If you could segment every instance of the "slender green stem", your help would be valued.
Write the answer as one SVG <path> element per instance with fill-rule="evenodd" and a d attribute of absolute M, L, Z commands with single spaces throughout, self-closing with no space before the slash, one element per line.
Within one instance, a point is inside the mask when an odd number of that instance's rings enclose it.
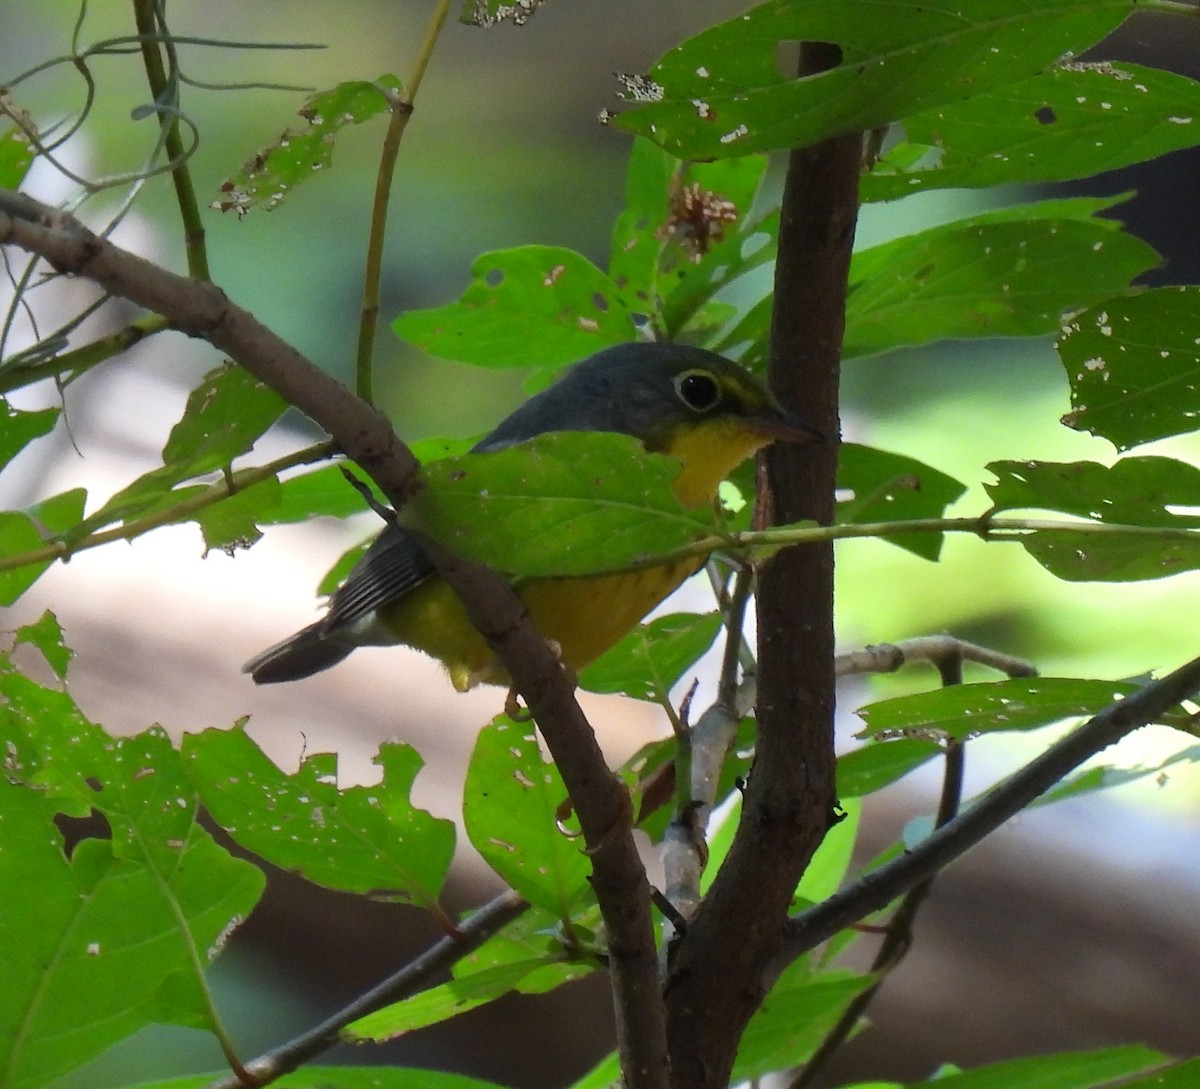
<path fill-rule="evenodd" d="M 124 328 L 71 351 L 60 354 L 41 362 L 27 366 L 14 366 L 0 373 L 0 395 L 44 379 L 69 374 L 72 379 L 99 364 L 127 350 L 140 341 L 170 328 L 167 320 L 159 314 L 148 314 L 133 321 Z"/>
<path fill-rule="evenodd" d="M 168 77 L 158 45 L 153 39 L 157 29 L 157 0 L 134 0 L 135 21 L 141 38 L 141 51 L 153 100 L 162 110 L 159 121 L 164 133 L 164 144 L 169 161 L 173 164 L 171 172 L 184 229 L 185 249 L 189 273 L 195 279 L 210 281 L 204 229 L 183 141 L 179 131 L 179 120 L 175 113 L 178 105 L 178 90 L 175 79 Z M 161 28 L 166 49 L 173 48 L 165 23 Z"/>
<path fill-rule="evenodd" d="M 234 473 L 231 478 L 223 477 L 209 486 L 206 490 L 170 507 L 91 534 L 74 543 L 56 540 L 30 552 L 0 557 L 0 572 L 69 558 L 80 552 L 119 540 L 132 540 L 154 529 L 185 520 L 200 511 L 234 494 L 269 478 L 286 469 L 327 458 L 336 450 L 332 442 L 321 442 L 264 465 Z"/>
<path fill-rule="evenodd" d="M 407 86 L 399 92 L 388 92 L 391 115 L 382 148 L 373 203 L 364 278 L 363 298 L 356 355 L 356 393 L 370 404 L 373 400 L 373 369 L 375 340 L 378 331 L 383 255 L 389 201 L 401 140 L 413 111 L 415 97 L 452 4 L 452 0 L 438 0 L 413 66 Z"/>

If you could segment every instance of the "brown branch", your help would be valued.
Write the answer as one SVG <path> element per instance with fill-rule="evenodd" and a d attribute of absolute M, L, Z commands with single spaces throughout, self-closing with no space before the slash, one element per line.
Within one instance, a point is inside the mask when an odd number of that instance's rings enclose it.
<path fill-rule="evenodd" d="M 756 758 L 746 793 L 740 826 L 726 861 L 687 930 L 673 950 L 667 991 L 669 1047 L 678 1087 L 713 1089 L 727 1084 L 741 1033 L 764 997 L 765 969 L 776 955 L 796 883 L 834 817 L 832 547 L 827 542 L 788 549 L 764 566 L 758 596 L 759 654 Z M 772 448 L 760 463 L 758 523 L 812 519 L 826 524 L 832 521 L 838 426 L 837 392 L 847 275 L 856 219 L 861 137 L 849 134 L 791 153 L 781 212 L 769 372 L 772 387 L 784 406 L 800 412 L 830 439 L 821 447 Z M 803 73 L 830 64 L 819 48 L 804 50 Z"/>
<path fill-rule="evenodd" d="M 958 815 L 897 858 L 868 873 L 827 900 L 789 921 L 781 952 L 767 979 L 774 978 L 788 963 L 874 911 L 880 910 L 894 899 L 947 866 L 1093 756 L 1135 730 L 1161 719 L 1179 703 L 1200 691 L 1200 658 L 1194 659 L 1171 674 L 1110 705 L 987 792 Z"/>
<path fill-rule="evenodd" d="M 607 767 L 590 726 L 574 698 L 573 680 L 531 624 L 511 585 L 494 573 L 433 548 L 430 556 L 456 591 L 535 715 L 574 802 L 593 864 L 593 884 L 609 938 L 609 966 L 617 1011 L 623 1077 L 629 1089 L 666 1089 L 668 1070 L 648 882 L 632 839 L 632 811 L 627 792 Z M 14 244 L 45 259 L 60 272 L 88 277 L 112 293 L 165 316 L 174 328 L 212 343 L 327 430 L 339 447 L 368 473 L 393 505 L 399 507 L 420 487 L 417 462 L 385 418 L 208 283 L 188 279 L 158 267 L 99 238 L 72 217 L 15 192 L 0 190 L 0 244 Z"/>

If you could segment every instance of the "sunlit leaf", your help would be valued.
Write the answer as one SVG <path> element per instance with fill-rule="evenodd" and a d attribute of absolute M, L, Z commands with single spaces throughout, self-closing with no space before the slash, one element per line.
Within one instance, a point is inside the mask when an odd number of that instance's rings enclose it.
<path fill-rule="evenodd" d="M 1029 79 L 903 118 L 906 142 L 892 149 L 860 183 L 864 200 L 887 200 L 932 187 L 980 187 L 1005 184 L 1063 181 L 1092 176 L 1200 143 L 1200 84 L 1181 75 L 1133 64 L 1072 63 L 1052 68 Z"/>
<path fill-rule="evenodd" d="M 435 309 L 406 311 L 392 325 L 397 333 L 430 353 L 444 358 L 491 367 L 559 366 L 578 361 L 606 347 L 636 339 L 638 330 L 614 282 L 578 252 L 556 246 L 524 246 L 480 255 L 472 265 L 473 280 L 459 301 Z"/>
<path fill-rule="evenodd" d="M 881 789 L 942 753 L 942 747 L 935 741 L 918 738 L 900 738 L 887 741 L 877 741 L 840 755 L 837 762 L 838 796 L 862 797 Z"/>
<path fill-rule="evenodd" d="M 950 476 L 913 458 L 847 442 L 840 447 L 837 483 L 840 493 L 835 516 L 838 523 L 866 523 L 942 517 L 949 506 L 966 492 L 965 486 Z M 928 559 L 936 560 L 940 552 L 942 534 L 913 533 L 888 537 L 888 541 Z"/>
<path fill-rule="evenodd" d="M 1184 286 L 1155 289 L 1136 295 L 1106 300 L 1064 325 L 1057 347 L 1071 386 L 1071 411 L 1062 419 L 1067 426 L 1102 436 L 1122 450 L 1163 437 L 1195 431 L 1200 423 L 1200 287 Z"/>
<path fill-rule="evenodd" d="M 857 711 L 866 724 L 860 736 L 911 734 L 964 739 L 978 733 L 1029 730 L 1068 718 L 1092 715 L 1117 700 L 1138 691 L 1138 685 L 1122 682 L 1068 678 L 1035 678 L 960 685 L 879 701 Z"/>
<path fill-rule="evenodd" d="M 652 139 L 681 158 L 709 159 L 808 145 L 834 135 L 880 127 L 905 116 L 1020 81 L 1059 60 L 1066 53 L 1079 53 L 1117 27 L 1133 7 L 1131 0 L 1030 0 L 1016 13 L 1008 0 L 979 0 L 952 8 L 877 3 L 870 0 L 773 0 L 699 34 L 671 50 L 643 77 L 624 77 L 624 96 L 639 105 L 613 119 L 617 126 Z M 841 47 L 841 63 L 829 70 L 799 79 L 780 70 L 778 45 L 799 41 L 833 42 Z"/>
<path fill-rule="evenodd" d="M 268 212 L 275 209 L 300 185 L 331 165 L 336 135 L 342 128 L 368 120 L 390 109 L 388 93 L 398 91 L 401 86 L 399 78 L 384 74 L 375 81 L 350 81 L 310 97 L 298 112 L 307 121 L 307 127 L 298 131 L 286 129 L 276 143 L 259 151 L 235 176 L 222 183 L 219 196 L 211 206 L 222 211 L 235 211 L 241 216 L 258 205 Z"/>
<path fill-rule="evenodd" d="M 82 516 L 86 497 L 85 489 L 75 488 L 34 504 L 22 511 L 0 511 L 0 555 L 14 556 L 37 551 L 78 523 Z M 11 605 L 29 588 L 52 563 L 53 558 L 0 571 L 0 605 Z"/>
<path fill-rule="evenodd" d="M 4 399 L 0 397 L 0 468 L 6 465 L 31 441 L 50 432 L 56 423 L 61 411 L 57 408 L 29 411 L 15 409 Z"/>
<path fill-rule="evenodd" d="M 560 919 L 569 918 L 574 908 L 591 894 L 586 878 L 590 872 L 582 838 L 569 838 L 563 831 L 560 813 L 569 796 L 557 770 L 541 753 L 532 725 L 498 716 L 479 733 L 467 774 L 463 813 L 467 831 L 472 843 L 492 868 L 526 899 Z"/>
<path fill-rule="evenodd" d="M 851 268 L 844 353 L 853 356 L 952 338 L 1041 335 L 1059 330 L 1064 311 L 1084 307 L 1124 291 L 1134 277 L 1158 265 L 1159 257 L 1144 241 L 1120 231 L 1117 223 L 1094 216 L 1114 202 L 1079 199 L 1001 209 L 906 236 L 856 254 Z"/>
<path fill-rule="evenodd" d="M 512 575 L 575 575 L 617 570 L 706 536 L 714 528 L 710 510 L 684 507 L 675 498 L 671 486 L 679 470 L 674 460 L 646 453 L 637 439 L 617 434 L 550 433 L 498 452 L 465 455 L 436 462 L 425 469 L 426 487 L 398 513 L 400 523 L 430 536 L 456 553 Z"/>

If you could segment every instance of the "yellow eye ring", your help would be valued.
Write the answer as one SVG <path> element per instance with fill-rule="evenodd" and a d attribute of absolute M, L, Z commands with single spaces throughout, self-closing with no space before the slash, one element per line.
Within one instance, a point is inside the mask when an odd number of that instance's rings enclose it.
<path fill-rule="evenodd" d="M 673 381 L 675 390 L 681 401 L 694 412 L 706 412 L 716 407 L 721 401 L 722 391 L 717 379 L 708 371 L 701 369 L 691 369 L 678 374 Z"/>

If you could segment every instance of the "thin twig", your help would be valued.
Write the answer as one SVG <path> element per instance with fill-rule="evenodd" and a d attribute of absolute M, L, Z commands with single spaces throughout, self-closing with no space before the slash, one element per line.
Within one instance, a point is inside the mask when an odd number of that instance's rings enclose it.
<path fill-rule="evenodd" d="M 865 875 L 833 896 L 789 921 L 781 952 L 764 981 L 769 984 L 786 965 L 843 929 L 887 905 L 890 901 L 947 866 L 1087 760 L 1135 730 L 1160 719 L 1170 709 L 1200 690 L 1200 658 L 1196 658 L 1163 678 L 1110 705 L 997 785 L 970 807 L 901 856 Z"/>
<path fill-rule="evenodd" d="M 398 92 L 385 91 L 389 99 L 390 118 L 382 147 L 373 202 L 364 276 L 364 287 L 356 355 L 356 389 L 360 397 L 369 403 L 373 401 L 373 376 L 374 348 L 379 320 L 383 254 L 390 197 L 401 140 L 413 113 L 415 97 L 452 4 L 452 0 L 438 0 L 417 56 L 407 85 Z"/>
<path fill-rule="evenodd" d="M 248 1086 L 263 1086 L 295 1070 L 302 1064 L 321 1054 L 338 1043 L 341 1030 L 357 1019 L 419 991 L 454 964 L 478 948 L 503 927 L 524 913 L 530 905 L 513 891 L 506 890 L 457 926 L 459 935 L 443 937 L 416 958 L 317 1025 L 284 1044 L 244 1063 L 250 1081 L 228 1076 L 211 1083 L 207 1089 L 244 1089 Z"/>

